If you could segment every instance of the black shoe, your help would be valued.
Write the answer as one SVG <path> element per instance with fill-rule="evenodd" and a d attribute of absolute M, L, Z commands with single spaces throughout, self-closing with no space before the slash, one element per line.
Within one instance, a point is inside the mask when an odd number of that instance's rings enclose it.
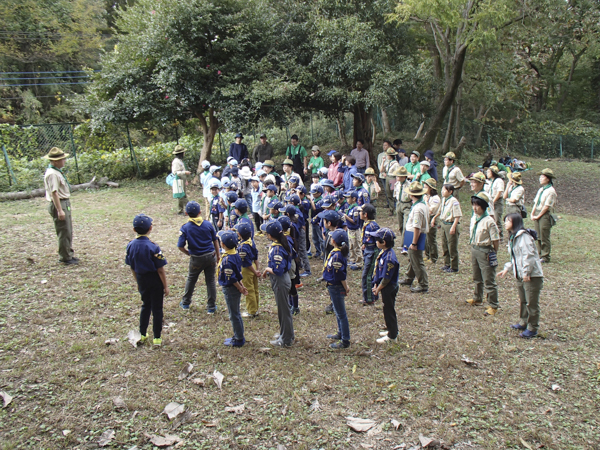
<path fill-rule="evenodd" d="M 428 291 L 428 289 L 427 288 L 423 288 L 420 286 L 416 286 L 418 287 L 411 287 L 410 291 L 413 293 L 427 293 Z"/>
<path fill-rule="evenodd" d="M 444 270 L 444 272 L 449 273 L 456 273 L 460 271 L 457 269 L 447 268 L 449 269 Z"/>
<path fill-rule="evenodd" d="M 179 215 L 184 215 L 186 214 L 182 211 L 177 213 Z"/>
<path fill-rule="evenodd" d="M 440 269 L 443 271 L 445 271 L 451 267 L 446 265 L 445 265 Z"/>
<path fill-rule="evenodd" d="M 294 308 L 293 306 L 291 309 L 292 315 L 298 315 L 300 314 L 300 310 L 299 307 Z"/>
<path fill-rule="evenodd" d="M 350 347 L 350 341 L 340 340 L 337 342 L 333 343 L 329 345 L 330 348 L 335 349 L 344 349 Z"/>
<path fill-rule="evenodd" d="M 400 285 L 412 286 L 411 285 L 413 284 L 413 280 L 412 280 L 405 278 L 398 283 Z"/>
<path fill-rule="evenodd" d="M 333 314 L 334 312 L 333 306 L 334 305 L 330 304 L 325 308 L 325 313 L 328 314 Z"/>
<path fill-rule="evenodd" d="M 65 261 L 58 261 L 61 263 L 67 265 L 77 265 L 79 264 L 79 260 L 76 258 L 72 258 L 72 259 Z"/>
<path fill-rule="evenodd" d="M 330 334 L 326 336 L 328 339 L 337 340 L 341 340 L 341 336 L 339 332 L 338 333 L 332 334 Z"/>

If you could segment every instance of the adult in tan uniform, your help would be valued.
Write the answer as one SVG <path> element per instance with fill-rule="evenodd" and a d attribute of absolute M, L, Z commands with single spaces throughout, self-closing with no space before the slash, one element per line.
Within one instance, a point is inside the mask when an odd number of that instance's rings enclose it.
<path fill-rule="evenodd" d="M 426 199 L 425 199 L 429 209 L 430 228 L 427 236 L 425 254 L 425 261 L 431 261 L 434 265 L 437 261 L 438 257 L 437 234 L 438 225 L 437 218 L 441 205 L 441 201 L 440 197 L 437 193 L 437 181 L 431 177 L 423 182 L 423 186 L 427 190 Z"/>
<path fill-rule="evenodd" d="M 61 169 L 65 166 L 66 158 L 70 155 L 54 146 L 44 158 L 48 159 L 50 163 L 44 175 L 44 184 L 46 192 L 46 199 L 49 203 L 48 210 L 53 219 L 58 240 L 58 247 L 59 261 L 64 264 L 69 265 L 74 265 L 79 263 L 79 259 L 74 257 L 74 252 L 72 248 L 72 224 L 70 198 L 70 186 L 64 174 Z"/>
<path fill-rule="evenodd" d="M 554 224 L 551 216 L 554 212 L 557 196 L 556 192 L 553 186 L 553 180 L 556 178 L 551 169 L 547 168 L 538 173 L 541 187 L 538 191 L 534 200 L 531 215 L 531 221 L 533 219 L 537 236 L 536 244 L 542 263 L 550 262 L 551 246 L 550 233 L 551 235 L 551 229 Z"/>
<path fill-rule="evenodd" d="M 509 181 L 504 192 L 503 197 L 506 201 L 506 215 L 513 214 L 521 214 L 521 210 L 524 203 L 524 189 L 522 185 L 522 176 L 520 172 L 508 173 Z"/>
<path fill-rule="evenodd" d="M 180 145 L 176 145 L 173 154 L 175 157 L 172 163 L 172 173 L 178 177 L 181 181 L 179 184 L 176 179 L 173 184 L 173 197 L 178 199 L 178 215 L 185 215 L 184 209 L 188 202 L 186 192 L 187 176 L 191 174 L 187 169 L 183 161 L 186 149 Z"/>
<path fill-rule="evenodd" d="M 426 293 L 428 290 L 428 277 L 423 258 L 423 249 L 419 250 L 417 245 L 419 241 L 420 235 L 429 233 L 429 209 L 424 199 L 426 192 L 423 186 L 420 182 L 413 182 L 405 189 L 410 196 L 413 203 L 406 225 L 406 232 L 413 232 L 412 242 L 408 248 L 409 264 L 405 277 L 399 284 L 401 285 L 412 286 L 415 277 L 418 282 L 418 286 L 410 288 L 411 292 L 416 293 Z"/>
<path fill-rule="evenodd" d="M 502 219 L 504 207 L 504 201 L 503 197 L 504 189 L 504 181 L 499 173 L 499 169 L 496 165 L 492 165 L 487 170 L 487 179 L 488 177 L 487 191 L 490 198 L 490 202 L 493 204 L 494 214 L 495 221 L 499 231 L 500 238 L 502 241 L 504 225 Z"/>
<path fill-rule="evenodd" d="M 496 281 L 497 257 L 496 253 L 499 246 L 499 233 L 495 221 L 487 212 L 490 200 L 488 194 L 484 192 L 480 192 L 470 198 L 474 214 L 471 219 L 470 228 L 471 261 L 475 286 L 473 298 L 465 301 L 471 305 L 478 306 L 483 304 L 483 295 L 485 291 L 489 307 L 485 310 L 485 315 L 495 315 L 499 307 L 498 296 L 498 289 Z"/>
<path fill-rule="evenodd" d="M 460 168 L 455 165 L 456 155 L 452 152 L 448 152 L 444 157 L 444 167 L 442 173 L 442 180 L 443 184 L 449 184 L 453 185 L 455 189 L 453 194 L 456 199 L 459 199 L 459 190 L 464 186 L 465 182 L 465 178 Z"/>
<path fill-rule="evenodd" d="M 404 166 L 398 166 L 395 171 L 396 181 L 394 188 L 394 197 L 396 201 L 396 211 L 399 233 L 403 240 L 406 222 L 412 205 L 412 201 L 405 189 L 411 184 L 407 179 L 408 173 Z"/>
<path fill-rule="evenodd" d="M 476 196 L 479 192 L 485 192 L 485 186 L 486 178 L 484 174 L 479 172 L 473 174 L 466 179 L 470 182 L 470 187 L 473 193 L 472 196 Z M 495 219 L 495 213 L 493 204 L 490 200 L 487 211 L 490 216 Z M 488 195 L 489 199 L 489 193 Z"/>
<path fill-rule="evenodd" d="M 442 268 L 443 271 L 449 273 L 455 273 L 459 271 L 459 262 L 458 243 L 460 232 L 459 224 L 462 214 L 460 203 L 453 195 L 454 191 L 454 186 L 450 184 L 445 184 L 442 189 L 442 203 L 437 216 L 441 220 L 442 242 L 442 250 L 445 264 Z"/>

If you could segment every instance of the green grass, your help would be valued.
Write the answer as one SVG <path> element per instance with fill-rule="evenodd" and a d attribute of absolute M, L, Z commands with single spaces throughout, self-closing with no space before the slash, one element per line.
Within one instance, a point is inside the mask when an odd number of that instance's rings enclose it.
<path fill-rule="evenodd" d="M 144 434 L 176 434 L 186 441 L 181 448 L 236 448 L 276 449 L 278 444 L 295 449 L 334 448 L 392 448 L 399 444 L 417 445 L 419 434 L 434 437 L 456 448 L 500 449 L 523 448 L 522 439 L 534 448 L 569 449 L 598 449 L 600 387 L 599 298 L 597 278 L 600 246 L 599 207 L 585 208 L 598 190 L 600 171 L 597 164 L 533 160 L 535 170 L 548 166 L 556 171 L 560 221 L 553 231 L 553 263 L 544 267 L 545 282 L 541 303 L 541 338 L 523 342 L 507 327 L 518 319 L 518 302 L 514 280 L 499 280 L 501 312 L 493 318 L 483 318 L 483 309 L 470 307 L 463 302 L 472 293 L 468 250 L 463 225 L 460 274 L 447 275 L 429 264 L 430 294 L 418 297 L 401 288 L 396 302 L 401 334 L 397 345 L 384 347 L 374 343 L 383 324 L 382 308 L 360 307 L 359 273 L 349 271 L 351 293 L 347 301 L 352 343 L 350 350 L 330 352 L 325 334 L 335 331 L 335 318 L 322 313 L 328 301 L 324 287 L 309 277 L 300 293 L 301 314 L 294 319 L 297 343 L 292 349 L 262 351 L 278 328 L 276 309 L 268 282 L 261 282 L 260 318 L 245 322 L 247 345 L 240 349 L 228 349 L 221 344 L 232 332 L 221 292 L 218 297 L 218 315 L 205 315 L 206 290 L 200 280 L 189 314 L 178 309 L 187 273 L 187 258 L 175 248 L 182 217 L 175 215 L 175 203 L 163 181 L 128 183 L 120 189 L 76 193 L 72 200 L 75 231 L 74 249 L 83 262 L 77 267 L 58 266 L 54 230 L 43 198 L 0 204 L 0 243 L 4 259 L 0 269 L 0 389 L 15 397 L 8 408 L 0 410 L 0 448 L 91 448 L 105 430 L 114 429 L 117 435 L 108 448 L 153 448 Z M 155 350 L 148 345 L 135 349 L 124 339 L 129 330 L 137 328 L 140 299 L 123 255 L 127 242 L 134 237 L 130 220 L 141 210 L 155 218 L 153 240 L 160 245 L 168 259 L 167 276 L 173 294 L 166 299 L 163 348 Z M 175 430 L 161 412 L 169 401 L 183 402 L 196 417 Z M 345 416 L 369 418 L 382 424 L 382 432 L 372 435 L 352 433 L 345 423 Z M 531 170 L 524 175 L 528 202 L 533 199 L 537 176 Z M 194 364 L 194 376 L 178 383 L 177 377 L 185 362 Z M 226 375 L 221 392 L 209 376 L 215 369 Z M 380 208 L 379 224 L 395 226 L 386 211 Z M 242 415 L 225 412 L 225 407 L 245 403 Z M 115 410 L 112 399 L 120 395 L 128 409 Z M 260 237 L 257 242 L 264 266 L 266 241 Z M 462 354 L 479 363 L 471 368 L 460 361 Z M 191 383 L 191 378 L 205 379 L 205 388 Z M 105 339 L 119 338 L 117 345 L 105 346 Z M 506 250 L 500 250 L 500 264 L 508 260 Z M 322 407 L 318 412 L 309 408 L 316 399 Z M 390 418 L 402 422 L 398 431 L 391 425 Z M 469 216 L 467 198 L 463 198 L 463 211 Z M 401 271 L 408 261 L 401 257 Z M 313 259 L 313 273 L 320 271 Z M 553 383 L 562 387 L 552 392 Z"/>

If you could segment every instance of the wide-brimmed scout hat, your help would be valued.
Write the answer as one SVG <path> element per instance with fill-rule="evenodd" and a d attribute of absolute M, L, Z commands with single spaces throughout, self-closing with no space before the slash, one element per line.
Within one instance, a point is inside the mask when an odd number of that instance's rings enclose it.
<path fill-rule="evenodd" d="M 522 184 L 522 178 L 521 180 L 522 174 L 519 172 L 515 172 L 511 173 L 508 173 L 508 178 L 514 183 L 520 185 Z"/>
<path fill-rule="evenodd" d="M 293 161 L 290 159 L 285 159 L 282 164 L 283 165 L 288 165 L 293 166 Z"/>
<path fill-rule="evenodd" d="M 373 168 L 370 167 L 365 170 L 365 175 L 375 175 L 375 172 Z"/>
<path fill-rule="evenodd" d="M 466 179 L 470 181 L 475 181 L 481 183 L 485 183 L 486 179 L 485 175 L 483 173 L 479 172 L 472 174 L 471 176 Z"/>
<path fill-rule="evenodd" d="M 401 166 L 397 168 L 396 169 L 392 175 L 395 176 L 400 176 L 400 177 L 404 176 L 404 177 L 408 176 L 408 172 L 406 168 L 403 166 Z"/>
<path fill-rule="evenodd" d="M 390 147 L 386 150 L 386 154 L 391 155 L 397 155 L 397 151 L 392 147 Z"/>
<path fill-rule="evenodd" d="M 426 194 L 426 192 L 423 186 L 420 182 L 416 181 L 413 182 L 403 190 L 409 195 L 417 196 L 421 196 Z"/>
<path fill-rule="evenodd" d="M 447 158 L 453 160 L 453 161 L 456 160 L 456 156 L 455 153 L 451 152 L 447 152 L 444 156 L 444 158 Z"/>
<path fill-rule="evenodd" d="M 497 175 L 499 174 L 499 170 L 498 166 L 494 165 L 491 165 L 489 168 L 492 172 L 493 173 Z"/>
<path fill-rule="evenodd" d="M 44 156 L 44 158 L 53 161 L 64 159 L 70 156 L 68 153 L 64 153 L 61 149 L 57 147 L 52 147 L 48 154 Z"/>
<path fill-rule="evenodd" d="M 172 154 L 180 154 L 185 152 L 187 150 L 181 145 L 176 145 Z"/>
<path fill-rule="evenodd" d="M 263 162 L 263 167 L 271 167 L 271 168 L 275 167 L 275 163 L 271 160 L 267 160 Z"/>
<path fill-rule="evenodd" d="M 477 198 L 481 200 L 483 200 L 489 207 L 490 200 L 489 196 L 486 192 L 482 191 L 480 191 L 480 192 L 470 197 L 472 198 L 470 199 Z"/>
<path fill-rule="evenodd" d="M 535 174 L 538 175 L 544 175 L 549 178 L 552 179 L 556 178 L 552 170 L 553 169 L 546 168 L 539 172 Z"/>
<path fill-rule="evenodd" d="M 426 184 L 431 188 L 437 190 L 437 183 L 435 179 L 434 178 L 430 178 L 426 180 L 425 179 L 424 184 Z"/>

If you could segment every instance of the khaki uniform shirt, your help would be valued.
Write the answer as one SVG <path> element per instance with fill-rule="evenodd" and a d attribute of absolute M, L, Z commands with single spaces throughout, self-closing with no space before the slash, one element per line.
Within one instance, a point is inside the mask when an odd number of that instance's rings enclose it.
<path fill-rule="evenodd" d="M 426 203 L 424 201 L 414 204 L 410 212 L 406 225 L 406 231 L 414 231 L 415 228 L 419 228 L 422 233 L 429 233 L 429 209 Z"/>
<path fill-rule="evenodd" d="M 176 175 L 180 178 L 184 180 L 187 178 L 185 165 L 184 164 L 182 160 L 178 158 L 175 158 L 172 163 L 172 173 Z"/>
<path fill-rule="evenodd" d="M 500 178 L 494 178 L 487 183 L 485 187 L 486 192 L 489 194 L 491 202 L 500 191 L 500 199 L 502 199 L 502 195 L 504 191 L 504 181 Z"/>
<path fill-rule="evenodd" d="M 516 186 L 509 191 L 506 201 L 506 205 L 509 206 L 513 205 L 522 206 L 524 203 L 524 190 L 523 186 Z"/>
<path fill-rule="evenodd" d="M 540 188 L 537 193 L 533 203 L 532 214 L 538 214 L 542 210 L 544 206 L 548 206 L 549 208 L 548 212 L 553 213 L 554 211 L 554 207 L 557 199 L 557 195 L 555 190 L 553 186 L 551 186 L 544 190 L 544 186 Z M 540 205 L 538 207 L 538 200 Z"/>
<path fill-rule="evenodd" d="M 57 170 L 51 168 L 47 168 L 44 177 L 44 184 L 46 192 L 46 201 L 52 201 L 52 192 L 58 192 L 58 199 L 66 199 L 70 198 L 70 189 L 65 177 Z"/>
<path fill-rule="evenodd" d="M 394 187 L 394 197 L 397 201 L 406 202 L 411 202 L 409 195 L 403 190 L 411 184 L 407 178 L 402 184 L 398 181 L 397 181 Z"/>
<path fill-rule="evenodd" d="M 378 195 L 381 190 L 381 189 L 377 181 L 375 181 L 371 183 L 369 183 L 365 181 L 362 185 L 362 186 L 368 193 L 371 200 L 372 201 L 378 198 Z"/>
<path fill-rule="evenodd" d="M 448 175 L 448 167 L 444 166 L 442 174 L 443 176 L 443 184 L 451 184 L 457 189 L 459 188 L 461 183 L 464 179 L 464 176 L 460 168 L 455 165 Z M 446 176 L 449 179 L 446 182 Z"/>
<path fill-rule="evenodd" d="M 426 199 L 429 210 L 430 216 L 435 216 L 438 212 L 441 206 L 441 201 L 439 195 L 434 195 L 436 196 L 430 196 L 427 200 Z"/>
<path fill-rule="evenodd" d="M 462 213 L 460 203 L 457 199 L 453 197 L 444 198 L 442 201 L 440 219 L 445 222 L 453 222 L 455 218 L 462 218 Z"/>
<path fill-rule="evenodd" d="M 477 223 L 478 216 L 474 214 L 471 219 L 470 226 L 470 244 L 478 246 L 492 246 L 493 241 L 499 240 L 499 231 L 495 221 L 491 216 L 485 216 Z M 475 228 L 476 221 L 478 226 Z"/>

